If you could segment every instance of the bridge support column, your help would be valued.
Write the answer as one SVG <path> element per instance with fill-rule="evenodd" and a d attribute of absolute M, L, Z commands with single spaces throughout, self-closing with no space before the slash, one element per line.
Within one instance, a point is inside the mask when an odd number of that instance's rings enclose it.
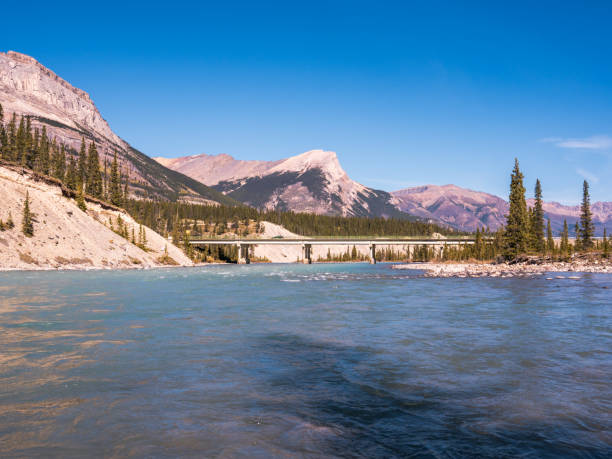
<path fill-rule="evenodd" d="M 312 264 L 312 245 L 310 244 L 303 244 L 302 247 L 302 260 L 304 264 Z"/>
<path fill-rule="evenodd" d="M 249 244 L 245 244 L 237 243 L 238 253 L 238 264 L 250 264 L 250 256 L 249 254 L 250 250 L 250 246 Z"/>
<path fill-rule="evenodd" d="M 376 264 L 376 245 L 374 244 L 370 244 L 369 248 L 370 250 L 370 264 Z"/>

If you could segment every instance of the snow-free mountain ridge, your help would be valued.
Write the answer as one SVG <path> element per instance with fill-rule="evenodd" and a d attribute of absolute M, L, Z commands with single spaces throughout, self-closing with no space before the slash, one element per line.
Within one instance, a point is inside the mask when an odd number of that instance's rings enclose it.
<path fill-rule="evenodd" d="M 390 193 L 397 199 L 399 209 L 420 217 L 432 219 L 468 231 L 474 231 L 478 228 L 488 228 L 496 230 L 505 224 L 505 220 L 509 207 L 507 201 L 497 196 L 488 193 L 462 188 L 455 185 L 426 185 L 418 187 L 408 188 Z M 546 218 L 550 218 L 553 231 L 557 235 L 563 229 L 563 221 L 567 220 L 571 230 L 580 217 L 580 206 L 568 206 L 555 202 L 544 202 L 543 206 Z M 604 227 L 612 228 L 612 202 L 596 202 L 591 205 L 596 234 L 601 236 Z M 534 206 L 534 199 L 527 199 L 527 205 Z"/>
<path fill-rule="evenodd" d="M 330 215 L 359 216 L 408 216 L 402 214 L 397 208 L 395 199 L 387 192 L 369 188 L 352 180 L 341 166 L 335 152 L 322 150 L 312 150 L 307 152 L 276 161 L 249 161 L 237 160 L 228 155 L 209 155 L 203 154 L 173 159 L 163 158 L 155 158 L 160 163 L 191 177 L 251 206 L 268 209 L 279 209 Z"/>
<path fill-rule="evenodd" d="M 25 115 L 31 116 L 32 127 L 41 129 L 45 126 L 49 135 L 67 146 L 69 153 L 75 154 L 79 150 L 83 136 L 87 142 L 95 141 L 101 161 L 111 160 L 116 150 L 122 170 L 130 176 L 130 188 L 132 195 L 191 200 L 201 202 L 215 202 L 219 201 L 229 204 L 235 202 L 197 181 L 162 166 L 158 163 L 132 147 L 113 132 L 94 104 L 88 93 L 73 86 L 31 57 L 17 52 L 9 51 L 5 53 L 0 52 L 0 103 L 3 108 L 5 124 L 9 121 L 14 114 L 18 117 Z"/>

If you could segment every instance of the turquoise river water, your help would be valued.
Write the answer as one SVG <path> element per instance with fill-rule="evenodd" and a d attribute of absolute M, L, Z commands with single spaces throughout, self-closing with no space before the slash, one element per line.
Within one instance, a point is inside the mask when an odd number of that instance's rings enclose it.
<path fill-rule="evenodd" d="M 457 457 L 612 457 L 612 275 L 583 274 L 580 279 L 434 279 L 421 277 L 418 272 L 395 271 L 385 264 L 321 264 L 228 266 L 140 271 L 36 272 L 0 272 L 0 456 L 5 457 Z"/>

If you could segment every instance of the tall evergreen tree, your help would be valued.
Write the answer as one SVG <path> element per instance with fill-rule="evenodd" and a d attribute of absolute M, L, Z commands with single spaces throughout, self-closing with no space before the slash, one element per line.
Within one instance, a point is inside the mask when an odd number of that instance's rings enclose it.
<path fill-rule="evenodd" d="M 109 188 L 109 194 L 111 203 L 117 206 L 122 206 L 123 202 L 123 196 L 121 188 L 117 156 L 117 152 L 115 151 L 112 164 L 111 165 L 110 179 Z"/>
<path fill-rule="evenodd" d="M 547 226 L 546 230 L 547 234 L 547 249 L 550 254 L 553 254 L 555 249 L 555 245 L 552 232 L 550 219 L 547 219 Z"/>
<path fill-rule="evenodd" d="M 89 149 L 87 161 L 87 175 L 86 190 L 89 195 L 98 198 L 102 198 L 103 191 L 102 188 L 102 177 L 100 167 L 99 156 L 94 142 L 91 142 Z"/>
<path fill-rule="evenodd" d="M 505 241 L 504 254 L 507 259 L 513 258 L 526 251 L 527 247 L 529 222 L 525 197 L 525 189 L 523 183 L 523 174 L 520 172 L 518 159 L 515 159 L 515 165 L 511 177 L 511 181 L 509 199 L 509 213 L 507 217 L 507 224 L 505 230 Z"/>
<path fill-rule="evenodd" d="M 125 178 L 123 194 L 123 198 L 124 202 L 127 202 L 129 198 L 129 187 L 128 189 L 129 183 L 129 170 L 127 174 L 125 174 Z"/>
<path fill-rule="evenodd" d="M 580 223 L 576 222 L 574 228 L 575 239 L 574 248 L 575 251 L 581 251 L 582 249 L 581 241 L 582 241 L 579 224 Z"/>
<path fill-rule="evenodd" d="M 11 161 L 18 162 L 17 139 L 17 132 L 16 115 L 13 111 L 13 114 L 8 126 L 7 133 L 7 143 L 8 147 L 6 153 L 6 158 Z"/>
<path fill-rule="evenodd" d="M 79 183 L 77 186 L 78 188 L 76 202 L 77 200 L 77 206 L 84 212 L 88 211 L 87 210 L 86 204 L 85 202 L 84 195 L 83 184 Z"/>
<path fill-rule="evenodd" d="M 563 229 L 562 232 L 561 237 L 560 248 L 561 254 L 565 256 L 568 255 L 569 251 L 569 231 L 568 227 L 567 220 L 564 219 Z"/>
<path fill-rule="evenodd" d="M 53 176 L 62 181 L 66 180 L 65 179 L 66 169 L 66 158 L 65 147 L 63 143 L 54 153 L 53 162 Z"/>
<path fill-rule="evenodd" d="M 0 103 L 0 158 L 6 158 L 5 152 L 5 148 L 7 147 L 8 140 L 5 127 L 4 124 L 4 113 L 2 105 Z"/>
<path fill-rule="evenodd" d="M 26 158 L 27 158 L 25 150 L 26 150 L 26 136 L 25 117 L 21 116 L 15 139 L 15 148 L 16 152 L 15 161 L 20 163 L 22 166 L 26 166 Z"/>
<path fill-rule="evenodd" d="M 33 237 L 34 231 L 31 210 L 30 212 L 29 192 L 27 191 L 23 209 L 22 226 L 22 231 L 24 235 L 28 237 Z"/>
<path fill-rule="evenodd" d="M 72 190 L 76 190 L 78 182 L 78 175 L 76 162 L 74 157 L 70 156 L 65 177 L 65 183 L 68 188 Z"/>
<path fill-rule="evenodd" d="M 78 174 L 77 173 L 78 183 L 85 185 L 87 182 L 87 153 L 85 140 L 82 136 L 80 149 L 78 159 L 78 166 L 77 170 Z"/>
<path fill-rule="evenodd" d="M 580 221 L 581 227 L 580 229 L 581 245 L 582 250 L 588 250 L 592 248 L 593 244 L 594 226 L 592 220 L 592 215 L 590 205 L 589 187 L 588 182 L 584 179 L 583 186 L 583 197 L 581 205 L 581 214 Z"/>
<path fill-rule="evenodd" d="M 539 252 L 543 252 L 545 247 L 544 238 L 544 216 L 542 194 L 541 183 L 537 178 L 534 192 L 535 196 L 535 201 L 533 211 L 533 223 L 532 227 L 533 233 L 533 248 Z"/>
<path fill-rule="evenodd" d="M 603 231 L 602 250 L 602 254 L 604 258 L 608 258 L 609 256 L 609 240 L 607 236 L 607 232 L 605 227 Z"/>

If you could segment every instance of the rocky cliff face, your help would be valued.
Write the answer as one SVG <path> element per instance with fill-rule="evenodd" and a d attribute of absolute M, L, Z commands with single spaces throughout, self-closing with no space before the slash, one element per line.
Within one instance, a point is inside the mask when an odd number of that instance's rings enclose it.
<path fill-rule="evenodd" d="M 475 231 L 477 227 L 488 227 L 494 231 L 505 224 L 505 216 L 508 211 L 508 203 L 500 197 L 451 185 L 439 186 L 427 185 L 395 191 L 391 194 L 397 199 L 399 209 L 420 217 L 433 219 L 463 230 Z M 567 206 L 554 202 L 544 202 L 544 209 L 546 218 L 550 218 L 553 231 L 556 235 L 562 230 L 564 218 L 571 227 L 580 217 L 580 206 Z M 612 202 L 595 202 L 591 207 L 597 235 L 601 235 L 604 227 L 612 228 Z M 533 206 L 533 199 L 527 200 L 528 206 Z"/>
<path fill-rule="evenodd" d="M 322 150 L 313 150 L 278 161 L 245 161 L 237 160 L 228 155 L 199 155 L 172 159 L 155 158 L 162 164 L 202 182 L 242 202 L 258 208 L 287 210 L 330 215 L 361 216 L 403 216 L 396 207 L 397 202 L 389 193 L 368 188 L 350 179 L 339 163 L 336 153 Z"/>
<path fill-rule="evenodd" d="M 147 196 L 174 199 L 180 198 L 203 202 L 222 201 L 229 204 L 232 200 L 194 180 L 166 168 L 132 147 L 114 133 L 104 119 L 87 93 L 75 87 L 29 56 L 10 51 L 6 53 L 0 53 L 0 104 L 4 107 L 5 123 L 14 113 L 18 116 L 29 115 L 35 128 L 46 126 L 47 132 L 69 148 L 69 152 L 75 153 L 79 149 L 82 136 L 87 142 L 95 141 L 102 161 L 112 159 L 115 150 L 118 153 L 120 164 L 124 172 L 129 172 L 132 194 L 136 196 Z"/>

